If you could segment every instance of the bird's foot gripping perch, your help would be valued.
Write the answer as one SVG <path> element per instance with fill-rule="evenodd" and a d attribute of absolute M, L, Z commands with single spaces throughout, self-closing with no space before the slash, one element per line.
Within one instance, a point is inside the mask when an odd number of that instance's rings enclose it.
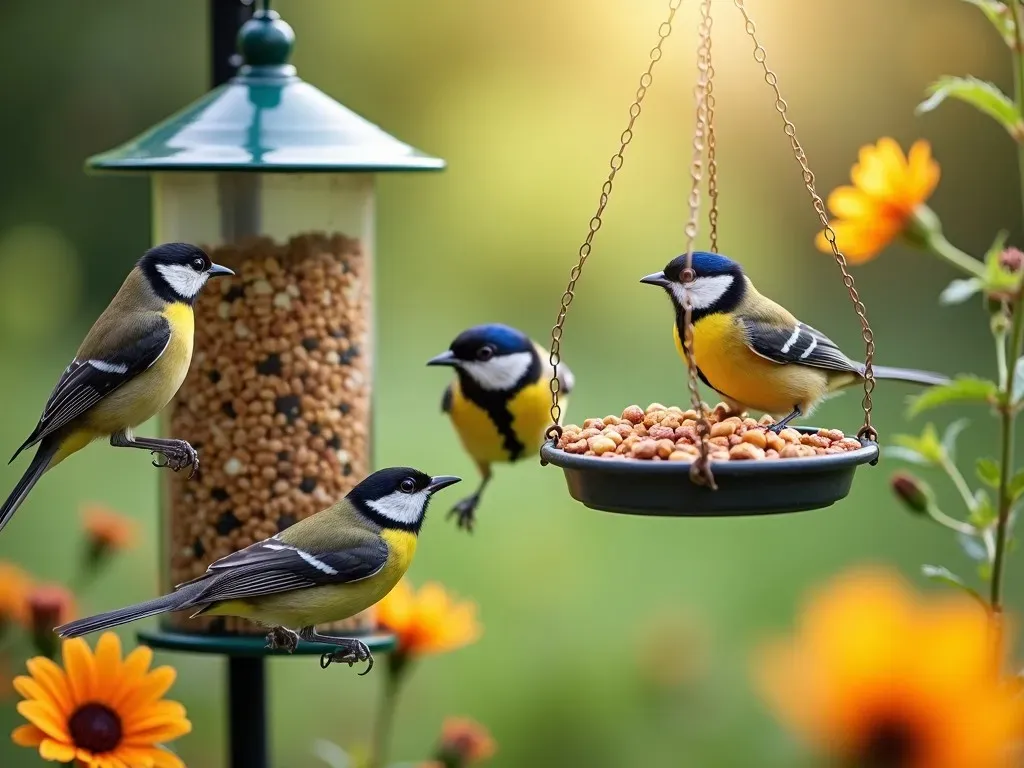
<path fill-rule="evenodd" d="M 307 627 L 300 630 L 300 636 L 307 641 L 338 646 L 338 650 L 322 654 L 320 661 L 321 668 L 325 669 L 333 663 L 346 663 L 351 666 L 359 662 L 368 662 L 367 668 L 358 675 L 362 676 L 368 674 L 374 665 L 374 659 L 367 645 L 359 640 L 351 638 L 342 638 L 323 635 L 317 632 L 314 627 Z"/>
<path fill-rule="evenodd" d="M 454 506 L 448 513 L 447 519 L 456 516 L 456 524 L 458 528 L 464 529 L 468 532 L 472 534 L 475 521 L 475 511 L 479 503 L 480 497 L 479 492 L 463 499 Z"/>
<path fill-rule="evenodd" d="M 153 460 L 153 466 L 160 468 L 166 467 L 176 472 L 187 467 L 192 467 L 189 476 L 190 480 L 199 469 L 199 460 L 197 451 L 187 442 L 182 440 L 168 441 L 167 447 L 156 449 L 151 452 L 159 457 Z M 160 456 L 165 460 L 162 464 L 159 460 Z"/>
<path fill-rule="evenodd" d="M 289 653 L 294 652 L 298 645 L 300 638 L 299 634 L 289 629 L 280 626 L 272 629 L 267 636 L 267 648 L 273 650 L 283 650 Z"/>
<path fill-rule="evenodd" d="M 802 411 L 799 406 L 795 406 L 793 411 L 781 420 L 767 427 L 767 431 L 778 435 L 790 422 L 802 415 Z"/>

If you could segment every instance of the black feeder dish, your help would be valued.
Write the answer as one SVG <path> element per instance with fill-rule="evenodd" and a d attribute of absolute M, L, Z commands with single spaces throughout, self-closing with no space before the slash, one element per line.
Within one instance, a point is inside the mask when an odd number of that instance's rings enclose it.
<path fill-rule="evenodd" d="M 591 509 L 631 515 L 673 517 L 732 517 L 783 513 L 825 508 L 848 496 L 858 466 L 878 463 L 877 435 L 870 421 L 873 374 L 867 373 L 864 385 L 864 424 L 857 436 L 861 448 L 814 456 L 752 460 L 709 460 L 706 466 L 713 481 L 690 461 L 649 460 L 622 456 L 613 458 L 568 452 L 557 447 L 561 427 L 551 426 L 540 452 L 541 462 L 562 468 L 570 496 Z M 718 252 L 718 198 L 711 54 L 711 0 L 702 0 L 696 93 L 697 121 L 694 136 L 686 252 L 692 256 L 697 230 L 706 147 L 711 251 Z M 551 344 L 552 380 L 552 423 L 560 423 L 557 372 L 565 317 L 603 215 L 627 145 L 632 140 L 640 106 L 652 82 L 652 72 L 662 53 L 662 44 L 672 31 L 672 22 L 680 1 L 669 0 L 669 15 L 659 28 L 659 41 L 650 54 L 650 64 L 643 75 L 618 152 L 610 160 L 611 171 L 602 188 L 600 201 L 563 297 Z M 788 118 L 775 74 L 765 65 L 766 55 L 743 0 L 735 0 L 754 48 L 754 55 L 775 95 L 775 108 L 780 114 L 820 221 L 827 234 L 862 328 L 867 350 L 866 370 L 870 371 L 874 345 L 871 329 L 844 258 L 838 250 L 821 198 L 817 194 L 804 152 L 796 138 L 796 129 Z M 693 410 L 702 413 L 691 344 L 685 348 Z M 794 427 L 802 434 L 816 434 L 818 428 Z"/>

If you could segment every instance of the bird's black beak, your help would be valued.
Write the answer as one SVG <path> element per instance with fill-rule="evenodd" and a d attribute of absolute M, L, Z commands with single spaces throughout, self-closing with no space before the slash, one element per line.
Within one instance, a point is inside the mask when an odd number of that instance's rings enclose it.
<path fill-rule="evenodd" d="M 431 478 L 431 481 L 426 490 L 433 493 L 451 485 L 461 482 L 461 478 L 456 476 L 444 476 L 436 476 Z"/>
<path fill-rule="evenodd" d="M 216 264 L 212 264 L 208 272 L 209 277 L 225 276 L 234 275 L 235 273 L 229 268 Z"/>
<path fill-rule="evenodd" d="M 457 360 L 454 354 L 451 350 L 446 350 L 446 351 L 428 360 L 426 364 L 429 366 L 453 366 L 457 364 Z"/>
<path fill-rule="evenodd" d="M 669 285 L 669 281 L 665 278 L 663 270 L 641 278 L 640 282 L 646 284 L 664 287 Z"/>

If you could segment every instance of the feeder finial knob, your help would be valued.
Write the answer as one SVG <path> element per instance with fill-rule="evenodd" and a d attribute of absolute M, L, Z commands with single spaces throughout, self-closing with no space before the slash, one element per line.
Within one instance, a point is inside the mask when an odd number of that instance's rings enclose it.
<path fill-rule="evenodd" d="M 274 10 L 259 10 L 240 28 L 238 38 L 238 49 L 243 58 L 243 63 L 253 67 L 282 66 L 288 63 L 294 43 L 295 37 L 292 27 Z"/>

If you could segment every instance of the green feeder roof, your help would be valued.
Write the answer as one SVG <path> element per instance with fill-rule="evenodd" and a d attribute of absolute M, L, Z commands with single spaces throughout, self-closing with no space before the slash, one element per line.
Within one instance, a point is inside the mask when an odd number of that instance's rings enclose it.
<path fill-rule="evenodd" d="M 238 45 L 244 61 L 236 77 L 122 146 L 87 159 L 87 168 L 103 171 L 244 171 L 269 172 L 364 172 L 442 170 L 446 161 L 428 155 L 395 138 L 298 77 L 294 66 L 287 64 L 294 42 L 293 30 L 275 11 L 258 11 L 239 31 Z"/>

